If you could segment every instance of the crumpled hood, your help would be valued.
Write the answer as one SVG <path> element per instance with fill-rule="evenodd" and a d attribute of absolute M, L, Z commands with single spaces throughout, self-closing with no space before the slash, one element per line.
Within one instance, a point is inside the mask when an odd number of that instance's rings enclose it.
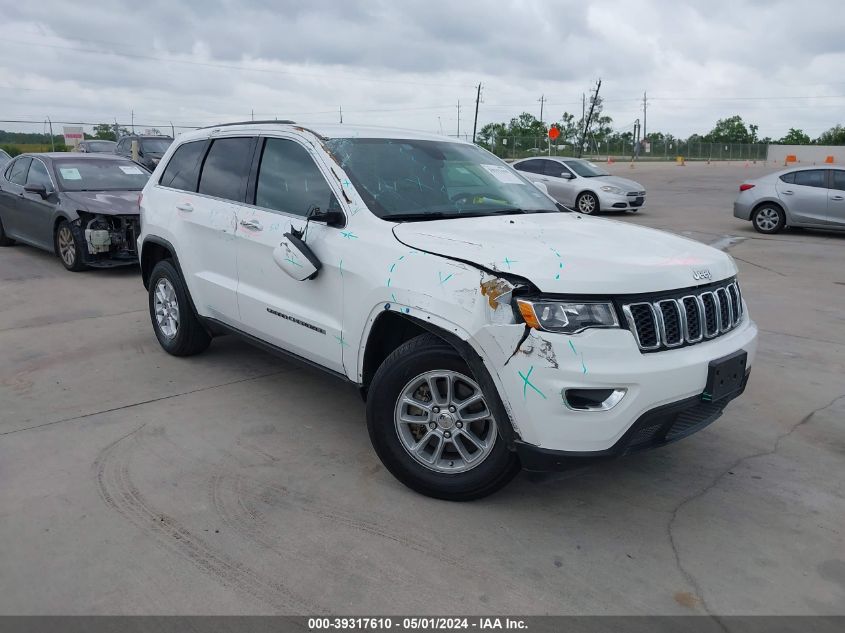
<path fill-rule="evenodd" d="M 624 190 L 625 193 L 637 191 L 637 192 L 646 190 L 641 184 L 629 179 L 616 176 L 603 176 L 589 179 L 587 180 L 600 182 L 603 185 L 609 185 L 618 187 Z"/>
<path fill-rule="evenodd" d="M 485 268 L 514 274 L 530 280 L 543 292 L 582 294 L 627 294 L 657 292 L 692 287 L 728 278 L 736 274 L 736 266 L 727 254 L 698 242 L 661 231 L 612 220 L 586 217 L 575 213 L 534 214 L 468 218 L 398 223 L 392 231 L 399 241 L 416 249 L 480 265 Z M 696 279 L 693 272 L 707 269 L 712 277 Z"/>
<path fill-rule="evenodd" d="M 61 195 L 75 204 L 78 209 L 105 215 L 139 215 L 139 204 L 138 199 L 141 191 L 110 191 L 106 192 L 63 192 Z"/>

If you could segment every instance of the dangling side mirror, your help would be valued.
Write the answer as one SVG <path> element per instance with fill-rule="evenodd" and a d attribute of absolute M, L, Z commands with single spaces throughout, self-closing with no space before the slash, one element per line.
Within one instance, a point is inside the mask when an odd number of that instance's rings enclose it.
<path fill-rule="evenodd" d="M 282 241 L 273 251 L 273 258 L 275 262 L 284 272 L 297 281 L 302 281 L 315 278 L 322 266 L 321 262 L 309 247 L 299 238 L 288 232 L 284 234 Z"/>

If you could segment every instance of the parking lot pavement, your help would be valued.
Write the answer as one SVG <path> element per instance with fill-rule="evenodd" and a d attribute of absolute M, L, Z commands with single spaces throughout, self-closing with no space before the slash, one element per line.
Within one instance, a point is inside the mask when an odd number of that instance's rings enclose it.
<path fill-rule="evenodd" d="M 767 168 L 738 165 L 613 165 L 613 171 L 643 182 L 649 193 L 643 212 L 616 219 L 669 230 L 728 249 L 738 262 L 743 290 L 762 335 L 748 390 L 713 426 L 677 444 L 576 473 L 531 478 L 523 474 L 496 496 L 463 505 L 423 498 L 402 487 L 380 465 L 367 439 L 363 404 L 355 390 L 315 371 L 282 361 L 230 337 L 217 339 L 205 355 L 176 359 L 161 351 L 149 325 L 145 294 L 136 269 L 67 273 L 53 257 L 22 245 L 0 251 L 0 614 L 101 614 L 243 613 L 684 614 L 845 614 L 845 380 L 845 236 L 804 231 L 762 237 L 730 214 L 738 182 Z"/>

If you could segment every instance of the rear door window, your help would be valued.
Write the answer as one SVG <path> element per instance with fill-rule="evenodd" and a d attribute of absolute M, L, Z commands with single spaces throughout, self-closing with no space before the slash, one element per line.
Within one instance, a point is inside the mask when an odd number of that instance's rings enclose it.
<path fill-rule="evenodd" d="M 827 187 L 826 183 L 825 172 L 827 170 L 807 170 L 795 172 L 795 184 L 798 185 L 823 188 Z"/>
<path fill-rule="evenodd" d="M 251 137 L 234 137 L 214 140 L 203 164 L 198 189 L 199 193 L 238 202 L 244 201 L 247 178 L 251 164 L 255 139 Z"/>
<path fill-rule="evenodd" d="M 13 164 L 9 173 L 9 181 L 23 187 L 26 181 L 26 177 L 31 160 L 29 157 L 24 157 L 16 160 Z"/>
<path fill-rule="evenodd" d="M 543 163 L 546 161 L 535 159 L 531 159 L 513 165 L 514 168 L 520 171 L 538 174 L 544 174 L 544 167 Z"/>
<path fill-rule="evenodd" d="M 207 141 L 203 140 L 186 143 L 178 147 L 170 159 L 158 183 L 163 186 L 185 191 L 196 192 L 199 175 L 199 167 L 207 145 Z"/>

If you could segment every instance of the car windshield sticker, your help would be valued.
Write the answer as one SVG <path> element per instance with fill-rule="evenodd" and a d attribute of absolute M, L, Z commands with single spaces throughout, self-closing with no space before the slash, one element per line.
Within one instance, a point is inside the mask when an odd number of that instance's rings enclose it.
<path fill-rule="evenodd" d="M 65 180 L 82 180 L 79 170 L 76 168 L 60 168 L 61 177 Z"/>
<path fill-rule="evenodd" d="M 124 174 L 131 175 L 143 175 L 143 172 L 137 167 L 132 165 L 128 166 L 120 165 L 119 168 Z"/>
<path fill-rule="evenodd" d="M 501 182 L 508 184 L 524 184 L 524 182 L 515 174 L 505 167 L 498 165 L 482 164 L 481 166 L 497 179 Z"/>

